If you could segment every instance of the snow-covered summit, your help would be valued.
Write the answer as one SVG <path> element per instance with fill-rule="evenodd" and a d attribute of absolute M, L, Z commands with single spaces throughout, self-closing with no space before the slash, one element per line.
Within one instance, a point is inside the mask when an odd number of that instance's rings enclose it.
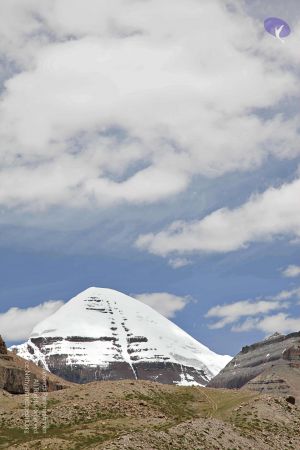
<path fill-rule="evenodd" d="M 33 330 L 30 339 L 24 344 L 14 347 L 21 356 L 34 361 L 54 373 L 73 381 L 85 382 L 95 379 L 111 379 L 140 378 L 180 384 L 205 384 L 229 362 L 230 356 L 219 356 L 197 341 L 173 323 L 144 303 L 115 290 L 91 287 L 71 299 L 52 315 L 38 324 Z"/>

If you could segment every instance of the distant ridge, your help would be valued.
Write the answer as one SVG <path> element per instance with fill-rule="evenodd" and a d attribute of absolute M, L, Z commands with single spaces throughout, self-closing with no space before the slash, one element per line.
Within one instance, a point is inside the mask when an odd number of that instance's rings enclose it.
<path fill-rule="evenodd" d="M 208 387 L 225 388 L 244 388 L 267 393 L 274 393 L 286 396 L 290 394 L 300 399 L 300 332 L 296 332 L 286 335 L 276 333 L 264 340 L 242 348 L 241 352 L 236 355 L 219 374 L 210 381 Z"/>

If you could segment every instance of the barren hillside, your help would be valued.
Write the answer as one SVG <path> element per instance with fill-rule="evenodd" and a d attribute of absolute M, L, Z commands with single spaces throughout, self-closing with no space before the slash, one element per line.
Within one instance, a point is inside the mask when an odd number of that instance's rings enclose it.
<path fill-rule="evenodd" d="M 242 390 L 232 390 L 164 385 L 152 382 L 127 380 L 129 381 L 97 382 L 76 386 L 60 391 L 48 393 L 47 404 L 48 430 L 47 434 L 23 434 L 24 412 L 24 395 L 14 396 L 7 394 L 1 398 L 1 407 L 0 448 L 13 450 L 38 449 L 78 449 L 133 450 L 137 449 L 150 450 L 234 450 L 267 450 L 300 449 L 300 409 L 295 405 L 291 405 L 283 399 Z"/>

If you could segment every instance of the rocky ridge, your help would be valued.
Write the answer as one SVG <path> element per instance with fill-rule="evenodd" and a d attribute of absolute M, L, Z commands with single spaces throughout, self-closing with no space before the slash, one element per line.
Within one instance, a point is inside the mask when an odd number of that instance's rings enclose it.
<path fill-rule="evenodd" d="M 243 388 L 286 396 L 290 394 L 300 398 L 300 331 L 286 335 L 276 333 L 263 341 L 244 347 L 224 368 L 220 373 L 209 382 L 208 386 L 216 388 L 232 388 L 236 389 Z"/>

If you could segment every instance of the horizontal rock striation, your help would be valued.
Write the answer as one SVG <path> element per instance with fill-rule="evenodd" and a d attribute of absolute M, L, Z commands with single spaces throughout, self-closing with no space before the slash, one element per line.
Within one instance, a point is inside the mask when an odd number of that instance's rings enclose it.
<path fill-rule="evenodd" d="M 52 373 L 69 381 L 82 384 L 96 380 L 107 381 L 117 380 L 136 379 L 154 381 L 166 384 L 181 384 L 183 380 L 192 380 L 195 384 L 206 385 L 209 381 L 204 371 L 197 370 L 191 367 L 184 367 L 178 364 L 173 363 L 155 362 L 150 363 L 142 362 L 131 365 L 125 362 L 119 362 L 109 363 L 105 368 L 100 366 L 94 367 L 79 365 L 68 366 L 57 359 L 54 356 L 49 367 Z"/>
<path fill-rule="evenodd" d="M 251 387 L 257 390 L 273 391 L 276 384 L 276 390 L 284 392 L 288 392 L 286 380 L 274 375 L 274 368 L 285 368 L 285 371 L 293 368 L 300 369 L 300 331 L 286 335 L 276 333 L 265 340 L 242 348 L 241 352 L 236 355 L 219 374 L 210 381 L 208 387 L 225 388 L 240 388 L 247 385 L 253 380 Z M 269 373 L 272 368 L 272 376 Z M 262 375 L 266 373 L 266 378 Z M 261 388 L 264 384 L 265 388 Z"/>

